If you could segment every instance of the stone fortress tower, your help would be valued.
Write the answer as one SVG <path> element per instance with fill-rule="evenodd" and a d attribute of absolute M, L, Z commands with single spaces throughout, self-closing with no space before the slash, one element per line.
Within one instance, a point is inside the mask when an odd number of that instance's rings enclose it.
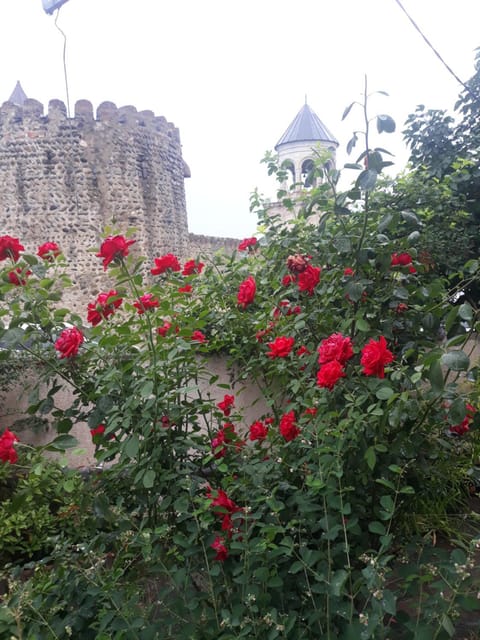
<path fill-rule="evenodd" d="M 101 265 L 88 249 L 100 247 L 102 230 L 113 223 L 122 233 L 129 227 L 137 228 L 132 252 L 149 258 L 152 264 L 154 258 L 170 251 L 187 260 L 199 251 L 213 251 L 237 241 L 189 234 L 185 198 L 184 179 L 191 174 L 182 156 L 179 132 L 174 125 L 150 111 L 138 111 L 132 106 L 117 108 L 111 101 L 100 104 L 94 117 L 92 104 L 84 99 L 76 102 L 73 117 L 68 117 L 64 103 L 58 100 L 50 100 L 46 114 L 41 103 L 26 96 L 19 82 L 12 94 L 0 108 L 0 197 L 1 233 L 18 237 L 28 251 L 34 252 L 38 245 L 46 241 L 56 241 L 69 260 L 75 282 L 84 300 L 96 293 L 95 279 L 102 274 Z"/>

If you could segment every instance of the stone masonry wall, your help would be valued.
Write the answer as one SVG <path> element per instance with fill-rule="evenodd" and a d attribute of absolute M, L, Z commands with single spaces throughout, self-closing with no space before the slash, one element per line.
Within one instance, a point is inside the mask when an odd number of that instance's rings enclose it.
<path fill-rule="evenodd" d="M 76 286 L 75 299 L 84 302 L 97 292 L 96 282 L 102 272 L 101 262 L 87 250 L 99 247 L 104 226 L 113 225 L 123 233 L 128 227 L 135 227 L 136 244 L 132 246 L 132 252 L 150 259 L 171 251 L 185 258 L 190 252 L 183 176 L 188 175 L 188 168 L 182 158 L 179 132 L 172 124 L 148 111 L 139 112 L 132 106 L 117 108 L 113 103 L 105 102 L 98 107 L 95 119 L 91 103 L 84 100 L 75 103 L 75 117 L 68 119 L 64 103 L 57 100 L 50 101 L 46 116 L 41 103 L 29 98 L 22 107 L 6 102 L 0 108 L 0 197 L 1 233 L 18 237 L 28 252 L 35 252 L 38 245 L 46 241 L 56 241 L 70 262 Z"/>

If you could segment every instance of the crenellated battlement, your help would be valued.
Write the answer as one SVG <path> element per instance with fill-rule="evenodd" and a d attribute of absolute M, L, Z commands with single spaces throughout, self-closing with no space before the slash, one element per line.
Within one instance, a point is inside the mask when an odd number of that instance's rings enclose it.
<path fill-rule="evenodd" d="M 105 101 L 98 106 L 94 118 L 94 111 L 92 103 L 87 100 L 78 100 L 74 107 L 74 116 L 69 118 L 67 114 L 67 109 L 64 102 L 56 99 L 50 100 L 46 110 L 42 103 L 33 99 L 27 99 L 22 106 L 17 105 L 7 101 L 0 106 L 0 133 L 7 129 L 12 133 L 30 128 L 38 131 L 43 130 L 50 135 L 55 135 L 57 129 L 63 132 L 67 125 L 70 129 L 101 126 L 118 127 L 119 133 L 134 132 L 140 129 L 146 130 L 153 134 L 163 134 L 179 140 L 179 133 L 177 128 L 162 116 L 156 116 L 153 111 L 148 110 L 138 111 L 135 107 L 130 105 L 118 107 L 112 102 Z"/>
<path fill-rule="evenodd" d="M 131 250 L 152 260 L 163 253 L 173 252 L 182 257 L 191 258 L 185 199 L 184 178 L 189 175 L 189 169 L 183 159 L 178 129 L 164 118 L 148 110 L 140 111 L 130 105 L 118 108 L 113 102 L 102 102 L 95 111 L 90 100 L 76 101 L 73 117 L 69 117 L 64 102 L 51 99 L 46 109 L 39 101 L 26 98 L 21 103 L 5 102 L 0 108 L 0 214 L 2 222 L 0 233 L 20 237 L 22 244 L 32 250 L 47 241 L 56 241 L 73 265 L 76 293 L 70 304 L 80 311 L 95 294 L 104 276 L 98 260 L 92 260 L 91 249 L 99 246 L 105 226 L 112 226 L 121 233 L 134 226 L 136 242 Z"/>

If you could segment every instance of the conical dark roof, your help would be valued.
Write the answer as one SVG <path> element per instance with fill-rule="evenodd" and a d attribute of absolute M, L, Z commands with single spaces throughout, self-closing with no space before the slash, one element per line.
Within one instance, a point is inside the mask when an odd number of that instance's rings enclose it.
<path fill-rule="evenodd" d="M 294 142 L 309 141 L 320 141 L 329 142 L 337 146 L 339 144 L 335 137 L 331 134 L 312 109 L 305 103 L 276 145 L 275 150 L 282 145 Z"/>
<path fill-rule="evenodd" d="M 19 81 L 18 80 L 11 95 L 8 100 L 10 102 L 21 107 L 27 99 L 28 99 Z"/>

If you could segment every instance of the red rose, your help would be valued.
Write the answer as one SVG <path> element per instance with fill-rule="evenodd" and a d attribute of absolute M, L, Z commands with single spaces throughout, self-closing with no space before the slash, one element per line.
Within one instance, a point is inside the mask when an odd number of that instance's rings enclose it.
<path fill-rule="evenodd" d="M 195 260 L 190 260 L 185 262 L 182 273 L 182 275 L 186 276 L 194 274 L 200 274 L 204 267 L 204 263 L 200 262 L 195 262 Z"/>
<path fill-rule="evenodd" d="M 306 346 L 302 345 L 296 352 L 297 357 L 301 357 L 303 355 L 310 355 L 311 352 L 309 350 Z"/>
<path fill-rule="evenodd" d="M 324 364 L 333 360 L 336 360 L 343 365 L 354 355 L 350 338 L 338 333 L 331 335 L 322 341 L 318 349 L 319 355 L 319 364 Z"/>
<path fill-rule="evenodd" d="M 216 555 L 214 559 L 215 560 L 223 562 L 228 558 L 228 551 L 224 543 L 224 538 L 217 536 L 214 541 L 210 546 L 215 552 L 216 550 Z"/>
<path fill-rule="evenodd" d="M 321 271 L 320 267 L 315 267 L 308 265 L 303 272 L 299 274 L 297 283 L 299 291 L 305 291 L 309 293 L 309 295 L 313 295 L 314 289 L 320 280 L 320 275 Z"/>
<path fill-rule="evenodd" d="M 267 356 L 271 358 L 283 357 L 287 357 L 290 353 L 293 347 L 295 341 L 293 337 L 280 336 L 276 338 L 273 342 L 267 343 L 270 350 Z"/>
<path fill-rule="evenodd" d="M 456 425 L 451 425 L 449 428 L 450 432 L 461 436 L 468 432 L 475 413 L 476 413 L 476 409 L 472 405 L 467 403 L 466 406 L 467 411 L 465 417 L 461 423 Z"/>
<path fill-rule="evenodd" d="M 303 256 L 298 254 L 288 256 L 287 261 L 287 266 L 288 270 L 296 274 L 302 273 L 306 269 L 308 265 L 309 257 L 307 256 Z"/>
<path fill-rule="evenodd" d="M 119 298 L 116 290 L 112 290 L 107 293 L 100 293 L 97 297 L 96 302 L 88 304 L 87 321 L 91 323 L 94 326 L 98 325 L 102 319 L 105 319 L 114 314 L 115 310 L 122 304 L 122 298 Z"/>
<path fill-rule="evenodd" d="M 279 429 L 281 434 L 287 442 L 291 441 L 299 435 L 300 431 L 295 422 L 296 418 L 293 410 L 281 416 L 280 425 Z"/>
<path fill-rule="evenodd" d="M 260 421 L 256 421 L 250 426 L 249 431 L 249 439 L 252 441 L 260 440 L 260 441 L 264 440 L 267 436 L 268 430 L 264 423 Z"/>
<path fill-rule="evenodd" d="M 244 308 L 253 302 L 256 292 L 256 284 L 255 280 L 253 276 L 249 276 L 240 284 L 237 296 L 237 300 L 238 304 Z"/>
<path fill-rule="evenodd" d="M 23 269 L 18 266 L 16 269 L 8 273 L 8 278 L 11 283 L 18 286 L 22 286 L 26 285 L 27 281 L 27 277 L 31 275 L 33 271 Z"/>
<path fill-rule="evenodd" d="M 318 409 L 315 407 L 309 407 L 311 408 L 307 408 L 304 412 L 305 415 L 316 416 Z"/>
<path fill-rule="evenodd" d="M 348 267 L 344 269 L 344 276 L 353 276 L 354 274 L 354 272 L 352 268 Z"/>
<path fill-rule="evenodd" d="M 19 242 L 18 238 L 14 238 L 8 235 L 3 235 L 5 236 L 0 236 L 0 262 L 10 257 L 15 263 L 19 258 L 19 253 L 25 249 Z"/>
<path fill-rule="evenodd" d="M 341 377 L 345 377 L 344 369 L 342 364 L 336 360 L 333 360 L 323 365 L 319 370 L 317 374 L 317 382 L 318 386 L 332 390 L 335 385 Z"/>
<path fill-rule="evenodd" d="M 18 455 L 14 447 L 15 442 L 19 442 L 17 436 L 11 432 L 7 427 L 0 437 L 0 459 L 4 462 L 8 462 L 12 464 L 16 463 L 18 459 Z"/>
<path fill-rule="evenodd" d="M 104 270 L 106 270 L 108 265 L 113 261 L 126 257 L 129 253 L 129 246 L 136 242 L 133 240 L 127 240 L 124 236 L 119 235 L 115 236 L 109 236 L 102 242 L 99 253 L 95 256 L 103 258 L 103 262 Z"/>
<path fill-rule="evenodd" d="M 221 402 L 217 403 L 217 407 L 223 412 L 225 416 L 229 416 L 231 412 L 231 408 L 234 407 L 234 397 L 235 396 L 226 394 L 225 393 L 224 398 Z"/>
<path fill-rule="evenodd" d="M 92 439 L 96 437 L 94 436 L 100 436 L 104 434 L 105 430 L 105 427 L 102 423 L 95 428 L 94 429 L 90 429 L 90 431 Z"/>
<path fill-rule="evenodd" d="M 254 237 L 250 237 L 243 240 L 239 243 L 238 248 L 239 251 L 244 251 L 251 247 L 253 247 L 257 244 L 258 240 Z"/>
<path fill-rule="evenodd" d="M 396 306 L 395 310 L 397 314 L 401 314 L 408 310 L 408 305 L 404 303 L 400 303 Z"/>
<path fill-rule="evenodd" d="M 206 337 L 205 336 L 201 331 L 197 330 L 196 330 L 192 333 L 191 338 L 192 341 L 196 341 L 202 343 L 206 343 L 207 341 Z"/>
<path fill-rule="evenodd" d="M 286 274 L 282 279 L 282 285 L 284 286 L 288 286 L 296 281 L 296 277 L 291 274 Z"/>
<path fill-rule="evenodd" d="M 217 492 L 217 497 L 212 500 L 210 506 L 219 508 L 214 509 L 214 513 L 221 516 L 225 513 L 233 514 L 241 510 L 235 502 L 229 498 L 224 490 L 220 489 Z"/>
<path fill-rule="evenodd" d="M 404 253 L 396 254 L 398 253 L 393 253 L 391 257 L 391 266 L 407 266 L 411 264 L 412 264 L 412 258 L 410 254 L 405 252 Z"/>
<path fill-rule="evenodd" d="M 188 284 L 186 285 L 178 288 L 178 292 L 181 293 L 191 293 L 192 289 L 192 286 Z"/>
<path fill-rule="evenodd" d="M 162 326 L 157 328 L 157 333 L 164 338 L 172 326 L 171 322 L 165 321 L 164 322 Z"/>
<path fill-rule="evenodd" d="M 51 261 L 55 258 L 62 254 L 58 246 L 55 242 L 46 242 L 38 247 L 37 254 L 40 257 L 45 260 Z"/>
<path fill-rule="evenodd" d="M 147 310 L 155 308 L 159 306 L 159 301 L 151 293 L 147 293 L 141 296 L 140 296 L 138 300 L 133 303 L 133 305 L 137 310 L 137 314 L 142 315 Z"/>
<path fill-rule="evenodd" d="M 175 271 L 181 271 L 181 266 L 177 257 L 170 253 L 155 259 L 154 260 L 156 266 L 153 268 L 151 270 L 152 275 L 159 275 L 164 273 L 168 270 Z"/>
<path fill-rule="evenodd" d="M 361 360 L 361 364 L 363 367 L 363 373 L 368 376 L 375 376 L 381 378 L 385 377 L 384 369 L 385 365 L 393 361 L 394 357 L 392 353 L 388 350 L 386 340 L 382 335 L 377 342 L 373 338 L 366 344 L 362 350 Z"/>
<path fill-rule="evenodd" d="M 69 358 L 77 355 L 80 345 L 84 342 L 84 337 L 81 331 L 75 327 L 64 329 L 60 334 L 54 345 L 55 349 L 60 352 L 60 358 Z"/>
<path fill-rule="evenodd" d="M 266 425 L 270 425 L 274 423 L 275 419 L 272 417 L 268 417 L 264 419 L 265 426 Z"/>

